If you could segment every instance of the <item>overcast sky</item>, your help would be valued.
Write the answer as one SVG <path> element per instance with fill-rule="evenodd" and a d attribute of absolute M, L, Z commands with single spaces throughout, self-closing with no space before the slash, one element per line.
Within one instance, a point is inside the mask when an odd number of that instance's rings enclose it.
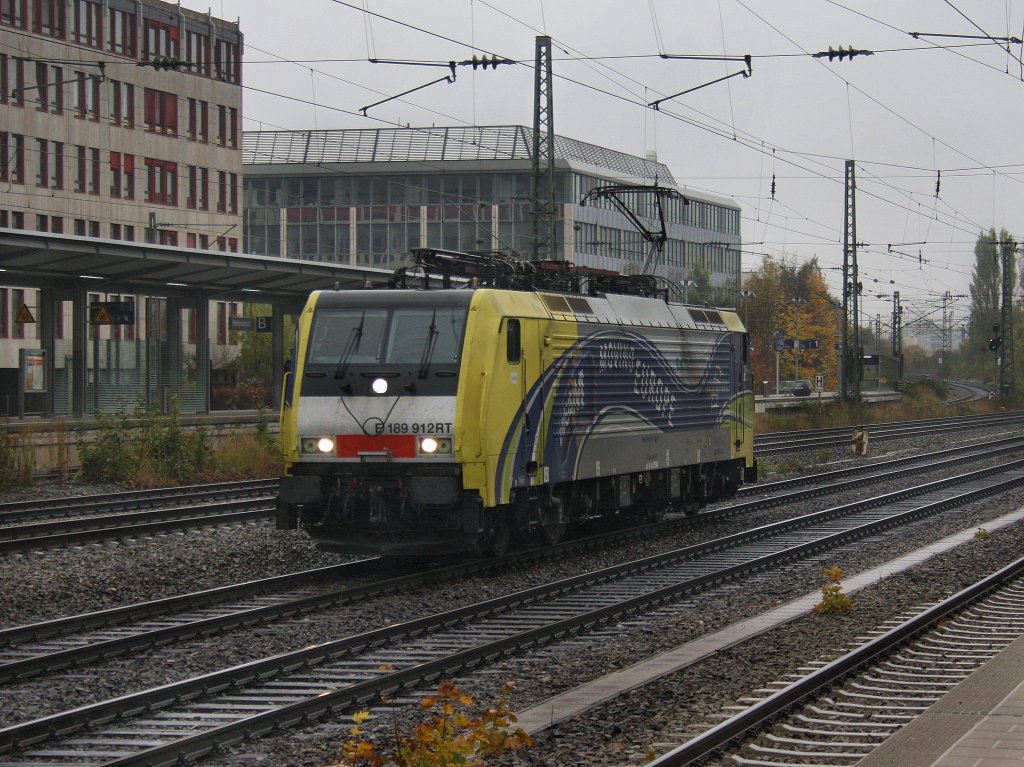
<path fill-rule="evenodd" d="M 857 161 L 857 230 L 865 291 L 864 314 L 889 320 L 892 290 L 899 290 L 910 318 L 935 312 L 943 293 L 967 294 L 974 259 L 973 246 L 980 231 L 1004 228 L 1024 241 L 1024 69 L 1021 46 L 981 38 L 1024 37 L 1024 1 L 962 0 L 580 0 L 289 0 L 184 0 L 181 5 L 240 23 L 246 42 L 244 74 L 244 129 L 372 128 L 399 125 L 532 124 L 534 37 L 548 33 L 555 44 L 554 122 L 556 133 L 640 156 L 654 150 L 682 186 L 735 200 L 741 206 L 745 270 L 756 269 L 765 253 L 794 264 L 816 256 L 838 297 L 842 262 L 844 161 Z M 459 68 L 455 84 L 439 83 L 361 114 L 360 108 L 443 76 L 446 69 L 367 63 L 367 58 L 434 61 L 467 60 L 475 54 L 492 54 L 527 63 L 485 71 Z M 752 76 L 736 76 L 650 108 L 647 103 L 745 70 L 743 61 L 665 60 L 659 54 L 752 57 Z M 833 62 L 811 55 L 840 47 L 874 51 L 874 55 Z M 968 300 L 960 299 L 953 310 L 960 320 L 967 316 Z"/>

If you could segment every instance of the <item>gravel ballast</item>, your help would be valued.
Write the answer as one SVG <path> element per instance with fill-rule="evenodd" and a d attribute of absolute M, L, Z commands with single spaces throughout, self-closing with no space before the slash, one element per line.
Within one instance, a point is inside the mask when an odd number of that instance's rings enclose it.
<path fill-rule="evenodd" d="M 855 594 L 855 611 L 846 615 L 808 616 L 629 693 L 542 733 L 533 747 L 492 762 L 507 767 L 640 764 L 663 743 L 681 742 L 737 699 L 781 677 L 811 659 L 838 654 L 872 625 L 917 606 L 939 600 L 1024 553 L 1024 525 L 1012 525 Z M 719 536 L 765 522 L 768 514 L 709 527 L 655 542 L 648 541 L 487 577 L 474 577 L 306 617 L 196 641 L 50 675 L 0 689 L 0 726 L 273 654 L 522 589 L 548 581 Z M 0 562 L 0 622 L 8 626 L 340 562 L 344 558 L 319 552 L 301 535 L 273 530 L 271 524 L 251 524 L 160 536 L 154 539 L 11 557 Z M 976 527 L 1024 504 L 1024 493 L 1016 493 L 947 515 L 942 522 L 919 523 L 903 529 L 884 544 L 847 547 L 838 561 L 812 561 L 794 565 L 768 579 L 745 581 L 698 598 L 700 607 L 668 611 L 488 667 L 487 673 L 456 680 L 475 699 L 488 702 L 505 679 L 517 680 L 513 708 L 524 708 L 547 697 L 818 589 L 822 567 L 837 564 L 851 575 L 961 529 Z M 203 760 L 208 765 L 280 764 L 321 765 L 338 758 L 348 728 L 327 722 L 247 743 Z M 939 449 L 934 436 L 878 446 L 875 455 Z M 404 722 L 409 713 L 402 708 L 363 727 L 369 732 L 391 730 L 393 716 Z M 832 499 L 774 512 L 777 518 L 843 502 Z"/>

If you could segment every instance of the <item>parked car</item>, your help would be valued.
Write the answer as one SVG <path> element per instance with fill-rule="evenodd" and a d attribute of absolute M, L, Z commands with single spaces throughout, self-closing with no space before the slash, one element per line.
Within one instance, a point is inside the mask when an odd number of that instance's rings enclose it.
<path fill-rule="evenodd" d="M 799 396 L 797 397 L 809 396 L 812 392 L 813 388 L 812 381 L 805 379 L 797 379 L 799 380 L 780 381 L 777 394 L 785 396 Z"/>

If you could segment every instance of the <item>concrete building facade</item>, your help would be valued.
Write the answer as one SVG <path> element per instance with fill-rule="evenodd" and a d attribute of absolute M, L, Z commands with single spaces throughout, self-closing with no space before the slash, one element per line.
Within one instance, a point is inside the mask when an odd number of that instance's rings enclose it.
<path fill-rule="evenodd" d="M 241 207 L 241 62 L 243 39 L 238 25 L 158 0 L 0 0 L 0 228 L 44 232 L 54 235 L 237 252 L 243 251 Z M 56 277 L 45 285 L 18 283 L 18 275 L 0 273 L 0 411 L 14 390 L 22 351 L 40 346 L 40 313 L 45 313 L 56 339 L 53 379 L 70 376 L 63 363 L 84 334 L 103 343 L 94 363 L 111 370 L 144 357 L 143 344 L 168 338 L 194 338 L 196 316 L 210 317 L 212 335 L 224 334 L 214 323 L 231 309 L 197 310 L 165 296 L 134 294 L 99 280 L 83 274 L 72 282 Z M 87 304 L 102 301 L 126 301 L 136 306 L 132 325 L 96 327 L 84 322 Z"/>

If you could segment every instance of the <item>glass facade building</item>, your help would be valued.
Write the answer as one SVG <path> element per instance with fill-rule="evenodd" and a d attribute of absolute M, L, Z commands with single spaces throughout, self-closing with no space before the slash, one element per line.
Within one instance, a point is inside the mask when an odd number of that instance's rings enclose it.
<path fill-rule="evenodd" d="M 408 263 L 410 248 L 427 247 L 466 251 L 491 250 L 513 251 L 528 259 L 532 246 L 531 165 L 532 131 L 519 125 L 463 128 L 407 128 L 367 130 L 246 132 L 243 137 L 245 241 L 250 253 L 392 269 Z M 607 200 L 579 203 L 592 188 L 608 184 L 658 185 L 678 189 L 669 168 L 652 158 L 641 158 L 558 136 L 555 143 L 555 197 L 558 234 L 554 256 L 581 265 L 638 273 L 646 262 L 649 246 L 628 219 Z M 706 274 L 722 303 L 731 303 L 740 284 L 740 208 L 732 202 L 679 190 L 687 200 L 671 199 L 664 206 L 668 235 L 663 258 L 654 271 L 675 282 Z M 659 228 L 651 195 L 633 194 L 625 201 L 651 231 Z"/>

